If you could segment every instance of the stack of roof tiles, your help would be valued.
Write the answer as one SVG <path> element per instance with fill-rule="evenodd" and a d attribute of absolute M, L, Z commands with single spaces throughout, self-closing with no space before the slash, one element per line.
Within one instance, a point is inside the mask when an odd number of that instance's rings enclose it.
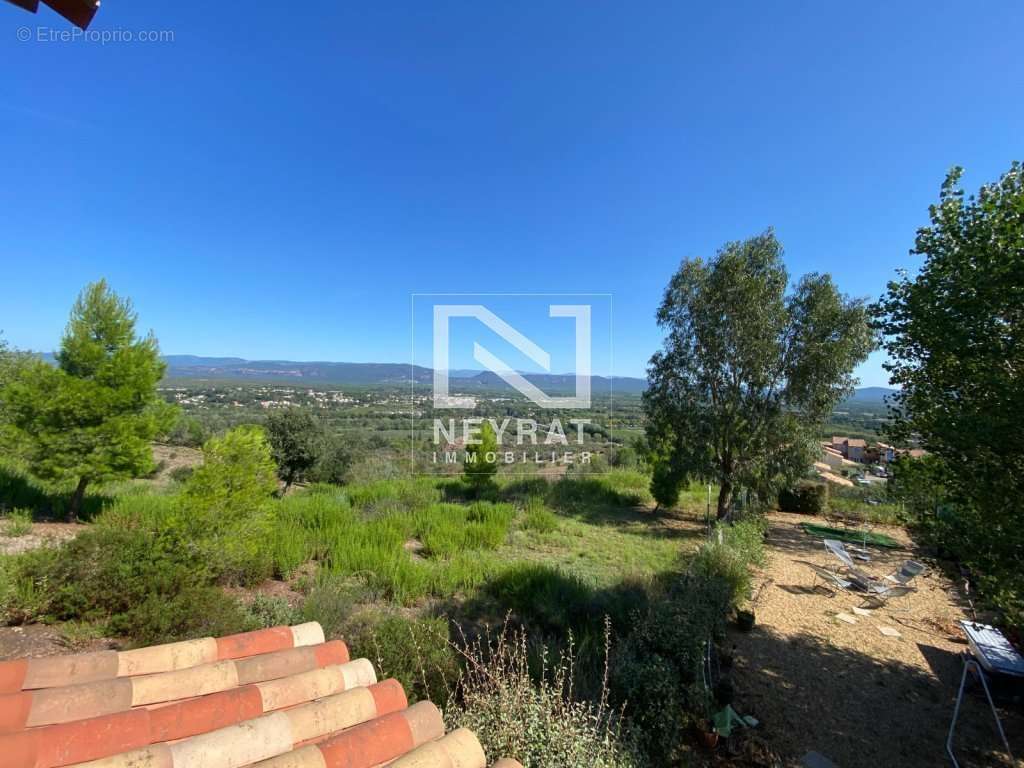
<path fill-rule="evenodd" d="M 325 642 L 320 624 L 310 623 L 218 638 L 208 638 L 124 651 L 112 651 L 0 662 L 0 764 L 6 768 L 60 768 L 71 765 L 92 768 L 362 768 L 486 768 L 486 757 L 474 733 L 461 728 L 445 735 L 441 712 L 426 700 L 410 706 L 401 685 L 394 679 L 378 682 L 372 664 L 365 659 L 350 660 L 348 649 L 342 641 Z M 513 760 L 499 760 L 492 768 L 522 768 Z"/>

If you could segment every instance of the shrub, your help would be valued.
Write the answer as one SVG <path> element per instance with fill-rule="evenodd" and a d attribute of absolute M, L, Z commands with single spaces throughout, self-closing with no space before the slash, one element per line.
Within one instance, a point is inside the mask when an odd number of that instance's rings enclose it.
<path fill-rule="evenodd" d="M 593 589 L 576 576 L 544 564 L 522 563 L 514 565 L 496 579 L 487 584 L 487 591 L 502 607 L 513 612 L 514 617 L 528 622 L 542 631 L 564 636 L 572 628 L 578 628 L 601 616 L 592 612 Z"/>
<path fill-rule="evenodd" d="M 355 462 L 356 454 L 350 440 L 340 437 L 325 438 L 325 444 L 319 458 L 309 471 L 309 479 L 315 482 L 339 485 L 345 484 L 349 479 L 349 472 Z"/>
<path fill-rule="evenodd" d="M 500 496 L 503 500 L 525 502 L 532 499 L 541 501 L 546 498 L 551 488 L 550 482 L 542 476 L 525 477 L 517 476 L 513 478 L 506 478 L 501 481 Z M 448 481 L 448 485 L 452 485 L 454 481 Z"/>
<path fill-rule="evenodd" d="M 0 619 L 2 623 L 16 625 L 36 622 L 44 619 L 49 603 L 49 594 L 46 582 L 37 580 L 31 576 L 35 571 L 44 569 L 47 562 L 54 558 L 55 550 L 48 548 L 41 548 L 15 556 L 0 556 Z"/>
<path fill-rule="evenodd" d="M 176 482 L 184 483 L 191 477 L 194 471 L 194 468 L 190 466 L 177 466 L 169 472 L 169 478 Z"/>
<path fill-rule="evenodd" d="M 750 515 L 729 525 L 721 526 L 722 534 L 722 540 L 736 553 L 739 558 L 749 565 L 761 566 L 765 564 L 766 558 L 766 551 L 764 541 L 768 528 L 767 520 L 759 515 Z"/>
<path fill-rule="evenodd" d="M 612 466 L 619 468 L 632 469 L 638 468 L 640 464 L 640 457 L 636 449 L 630 445 L 624 445 L 615 448 L 612 454 L 611 462 Z"/>
<path fill-rule="evenodd" d="M 804 481 L 791 488 L 782 490 L 779 494 L 778 501 L 779 509 L 786 512 L 816 515 L 824 514 L 828 510 L 829 494 L 828 484 Z"/>
<path fill-rule="evenodd" d="M 246 624 L 249 629 L 256 629 L 297 624 L 304 620 L 301 611 L 296 607 L 290 604 L 285 598 L 258 593 L 246 607 Z"/>
<path fill-rule="evenodd" d="M 252 627 L 250 618 L 238 602 L 217 588 L 203 585 L 188 585 L 171 595 L 151 594 L 124 612 L 114 615 L 108 623 L 108 631 L 131 637 L 138 646 L 144 646 L 208 636 L 217 637 L 244 631 Z"/>
<path fill-rule="evenodd" d="M 576 633 L 577 639 L 586 641 L 601 634 L 601 623 L 604 617 L 609 617 L 617 631 L 628 631 L 633 613 L 645 605 L 649 586 L 627 579 L 610 588 L 597 588 L 576 575 L 546 564 L 530 563 L 516 563 L 488 582 L 485 588 L 486 594 L 505 610 L 511 611 L 515 619 L 531 626 L 548 636 L 564 639 L 569 632 Z"/>
<path fill-rule="evenodd" d="M 24 561 L 20 577 L 30 579 L 48 594 L 46 613 L 56 619 L 104 620 L 126 612 L 150 598 L 168 598 L 197 584 L 209 583 L 209 573 L 198 556 L 197 549 L 190 552 L 165 536 L 152 536 L 149 530 L 101 527 L 85 532 L 44 556 Z"/>
<path fill-rule="evenodd" d="M 301 612 L 303 621 L 316 621 L 320 623 L 328 640 L 342 637 L 357 602 L 366 592 L 365 587 L 333 574 L 327 574 L 318 578 L 302 605 Z M 361 649 L 361 653 L 367 654 L 369 649 Z"/>
<path fill-rule="evenodd" d="M 409 619 L 399 615 L 379 615 L 365 612 L 350 623 L 346 639 L 355 654 L 375 659 L 380 678 L 393 677 L 402 683 L 410 702 L 429 699 L 442 708 L 447 705 L 450 693 L 460 675 L 458 658 L 449 641 L 447 620 L 440 618 Z"/>
<path fill-rule="evenodd" d="M 701 547 L 691 562 L 691 571 L 704 578 L 723 581 L 728 587 L 731 605 L 738 605 L 750 597 L 752 580 L 750 566 L 764 564 L 765 552 L 763 540 L 767 527 L 762 517 L 751 517 L 731 525 L 719 524 L 716 528 L 712 540 Z"/>
<path fill-rule="evenodd" d="M 32 528 L 33 518 L 31 511 L 27 509 L 15 509 L 10 512 L 0 515 L 0 536 L 11 537 L 19 537 L 27 535 L 31 532 Z"/>
<path fill-rule="evenodd" d="M 535 531 L 542 534 L 551 533 L 558 527 L 558 520 L 554 513 L 537 500 L 532 498 L 528 501 L 523 521 L 523 527 L 527 530 Z"/>
<path fill-rule="evenodd" d="M 265 508 L 270 497 L 277 489 L 276 470 L 268 443 L 262 428 L 244 424 L 231 430 L 223 436 L 210 439 L 203 447 L 204 462 L 193 473 L 186 484 L 184 500 L 192 517 L 201 518 L 200 525 L 215 526 L 251 516 L 256 511 Z"/>
<path fill-rule="evenodd" d="M 722 579 L 692 573 L 672 583 L 660 596 L 653 597 L 647 609 L 636 612 L 635 631 L 627 637 L 612 669 L 613 692 L 618 699 L 626 702 L 637 742 L 651 765 L 677 765 L 676 754 L 694 717 L 704 717 L 706 693 L 700 689 L 702 659 L 708 644 L 720 639 L 724 632 L 724 620 L 730 597 L 730 588 Z"/>
<path fill-rule="evenodd" d="M 323 427 L 318 417 L 308 409 L 291 407 L 269 415 L 266 421 L 266 429 L 274 460 L 277 464 L 279 476 L 285 483 L 285 492 L 295 481 L 303 479 L 322 457 L 324 446 L 324 434 Z"/>
<path fill-rule="evenodd" d="M 179 413 L 178 417 L 163 439 L 171 445 L 198 447 L 202 446 L 206 438 L 206 433 L 201 421 L 194 417 Z"/>
<path fill-rule="evenodd" d="M 578 768 L 585 765 L 595 768 L 628 768 L 639 764 L 630 743 L 620 726 L 621 722 L 609 708 L 606 687 L 595 704 L 573 699 L 572 663 L 566 656 L 550 667 L 545 660 L 538 681 L 532 676 L 527 635 L 502 633 L 495 642 L 477 643 L 462 650 L 467 670 L 460 683 L 458 700 L 445 712 L 448 728 L 467 727 L 476 732 L 489 755 L 514 755 L 527 768 Z"/>
<path fill-rule="evenodd" d="M 492 482 L 498 471 L 498 460 L 497 455 L 500 449 L 494 427 L 489 420 L 484 420 L 480 427 L 479 435 L 474 442 L 467 440 L 463 470 L 465 479 L 475 487 L 482 488 Z"/>
<path fill-rule="evenodd" d="M 643 474 L 630 470 L 615 469 L 603 475 L 567 476 L 551 485 L 547 500 L 549 505 L 557 511 L 569 514 L 589 515 L 603 508 L 611 508 L 620 509 L 625 506 L 632 506 L 646 503 L 652 499 L 648 487 L 649 479 Z"/>

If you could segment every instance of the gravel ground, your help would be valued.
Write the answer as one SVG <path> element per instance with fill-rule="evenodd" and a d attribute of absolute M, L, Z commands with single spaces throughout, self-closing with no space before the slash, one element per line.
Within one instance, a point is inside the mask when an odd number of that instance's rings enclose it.
<path fill-rule="evenodd" d="M 30 533 L 16 537 L 0 536 L 0 555 L 17 554 L 41 547 L 62 542 L 71 539 L 88 527 L 84 525 L 75 523 L 34 523 Z"/>
<path fill-rule="evenodd" d="M 763 721 L 762 734 L 788 765 L 799 765 L 799 758 L 812 749 L 825 755 L 842 768 L 934 767 L 948 765 L 944 745 L 967 644 L 956 622 L 970 613 L 956 586 L 933 567 L 915 583 L 919 591 L 866 614 L 856 593 L 812 589 L 814 574 L 801 560 L 829 567 L 838 563 L 824 550 L 821 539 L 807 535 L 798 527 L 800 522 L 826 523 L 812 517 L 779 513 L 770 516 L 769 549 L 772 557 L 760 574 L 754 596 L 757 625 L 750 634 L 734 633 L 736 708 Z M 956 741 L 961 766 L 998 766 L 1011 764 L 998 750 L 1000 744 L 980 688 L 965 697 Z M 902 550 L 873 549 L 862 569 L 878 577 L 892 572 L 908 557 L 928 562 L 901 528 L 884 530 L 904 546 Z M 1024 755 L 1024 720 L 1019 706 L 1001 711 L 1015 755 Z M 898 636 L 886 636 L 881 630 L 898 632 Z M 836 617 L 841 613 L 854 624 Z"/>

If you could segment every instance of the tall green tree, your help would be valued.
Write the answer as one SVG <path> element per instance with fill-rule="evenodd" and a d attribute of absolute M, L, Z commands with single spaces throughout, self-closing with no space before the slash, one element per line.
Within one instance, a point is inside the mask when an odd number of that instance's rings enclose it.
<path fill-rule="evenodd" d="M 5 339 L 0 336 L 0 449 L 10 450 L 10 443 L 16 438 L 10 424 L 12 416 L 9 412 L 8 400 L 4 395 L 7 386 L 18 378 L 28 365 L 32 365 L 33 359 L 31 355 L 12 349 Z"/>
<path fill-rule="evenodd" d="M 301 480 L 316 464 L 323 454 L 325 447 L 324 431 L 321 423 L 315 414 L 306 409 L 292 407 L 269 415 L 265 425 L 273 456 L 278 468 L 278 474 L 285 484 L 283 492 L 287 491 L 296 480 Z"/>
<path fill-rule="evenodd" d="M 791 291 L 780 244 L 771 230 L 745 241 L 727 243 L 712 260 L 685 260 L 669 283 L 656 319 L 666 334 L 663 349 L 651 357 L 644 406 L 648 420 L 647 435 L 655 480 L 651 489 L 661 506 L 673 504 L 681 485 L 695 479 L 719 484 L 717 517 L 726 517 L 739 487 L 751 490 L 764 498 L 805 471 L 811 461 L 815 431 L 856 382 L 851 372 L 873 349 L 874 341 L 864 303 L 843 297 L 828 275 L 806 274 Z"/>
<path fill-rule="evenodd" d="M 489 419 L 482 422 L 479 437 L 473 442 L 466 445 L 466 456 L 464 462 L 464 475 L 470 482 L 479 487 L 485 485 L 493 479 L 498 469 L 498 459 L 497 455 L 499 448 L 495 430 Z"/>
<path fill-rule="evenodd" d="M 944 545 L 975 568 L 980 579 L 993 580 L 992 591 L 1005 593 L 1004 605 L 1024 621 L 1024 577 L 1019 565 L 1024 557 L 1024 515 L 1020 507 L 1024 489 L 1024 365 L 1024 168 L 1017 162 L 996 183 L 983 185 L 976 196 L 966 197 L 959 184 L 963 170 L 954 167 L 942 186 L 938 203 L 930 208 L 930 225 L 918 230 L 912 253 L 925 259 L 917 275 L 901 274 L 873 309 L 876 322 L 883 335 L 891 381 L 901 388 L 891 403 L 891 436 L 897 440 L 916 440 L 937 459 L 933 474 L 941 478 L 958 512 L 942 524 L 950 529 Z"/>
<path fill-rule="evenodd" d="M 137 337 L 135 331 L 137 316 L 129 300 L 120 298 L 102 280 L 86 286 L 73 306 L 54 367 L 37 360 L 24 366 L 4 390 L 3 400 L 18 446 L 34 473 L 43 479 L 72 482 L 75 488 L 68 507 L 68 519 L 73 520 L 78 517 L 87 486 L 93 482 L 135 477 L 153 470 L 151 440 L 169 426 L 174 410 L 159 398 L 156 388 L 165 371 L 154 336 Z"/>

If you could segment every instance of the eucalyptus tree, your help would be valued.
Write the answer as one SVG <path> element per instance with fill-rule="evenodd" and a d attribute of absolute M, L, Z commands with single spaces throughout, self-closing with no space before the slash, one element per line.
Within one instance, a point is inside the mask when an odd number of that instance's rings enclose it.
<path fill-rule="evenodd" d="M 747 240 L 727 243 L 712 260 L 686 259 L 668 284 L 656 318 L 665 335 L 663 348 L 651 357 L 644 405 L 648 421 L 647 435 L 653 467 L 652 493 L 662 507 L 675 503 L 680 486 L 697 479 L 718 484 L 717 517 L 727 516 L 738 488 L 749 488 L 764 498 L 805 471 L 812 460 L 814 433 L 855 385 L 853 370 L 875 346 L 864 301 L 843 296 L 828 275 L 808 273 L 791 288 L 779 241 L 771 230 Z"/>

